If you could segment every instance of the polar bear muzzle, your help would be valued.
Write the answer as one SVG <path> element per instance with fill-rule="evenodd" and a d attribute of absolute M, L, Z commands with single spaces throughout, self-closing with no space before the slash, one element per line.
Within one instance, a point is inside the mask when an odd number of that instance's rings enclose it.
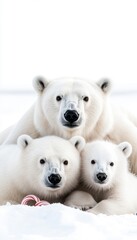
<path fill-rule="evenodd" d="M 60 184 L 61 178 L 62 177 L 58 174 L 52 174 L 49 176 L 48 177 L 49 182 L 53 185 L 52 186 L 56 187 L 59 182 Z"/>
<path fill-rule="evenodd" d="M 77 121 L 79 117 L 79 113 L 75 110 L 67 110 L 64 114 L 64 116 L 65 120 L 71 124 L 72 124 Z"/>
<path fill-rule="evenodd" d="M 61 188 L 62 184 L 62 180 L 61 182 L 62 178 L 61 175 L 58 173 L 52 173 L 46 177 L 44 181 L 47 188 L 54 189 Z"/>
<path fill-rule="evenodd" d="M 59 166 L 57 167 L 56 165 L 56 167 L 52 164 L 54 163 L 50 163 L 49 165 L 49 169 L 45 171 L 47 171 L 47 176 L 45 176 L 45 180 L 44 180 L 46 187 L 54 189 L 52 188 L 58 188 L 62 186 L 62 175 L 60 171 Z"/>
<path fill-rule="evenodd" d="M 102 183 L 100 184 L 104 183 L 107 178 L 107 177 L 106 173 L 99 172 L 96 176 L 97 178 L 98 181 L 99 179 L 99 183 Z"/>
<path fill-rule="evenodd" d="M 80 126 L 80 125 L 82 121 L 82 119 L 79 106 L 78 99 L 74 100 L 76 101 L 72 100 L 64 101 L 63 112 L 62 110 L 61 119 L 62 125 L 69 128 L 72 128 Z"/>
<path fill-rule="evenodd" d="M 82 119 L 79 113 L 75 110 L 67 110 L 64 114 L 64 116 L 61 122 L 62 122 L 62 125 L 66 127 L 71 128 L 79 127 L 81 125 L 82 121 Z"/>

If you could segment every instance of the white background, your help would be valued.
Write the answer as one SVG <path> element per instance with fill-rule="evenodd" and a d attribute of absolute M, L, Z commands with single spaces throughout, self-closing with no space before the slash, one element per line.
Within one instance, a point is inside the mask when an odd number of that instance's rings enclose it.
<path fill-rule="evenodd" d="M 48 78 L 56 78 L 66 76 L 71 76 L 87 78 L 95 81 L 103 77 L 109 77 L 114 83 L 114 89 L 121 90 L 135 90 L 137 87 L 137 0 L 44 0 L 1 0 L 0 3 L 1 26 L 0 31 L 0 47 L 1 51 L 0 56 L 0 90 L 25 89 L 32 89 L 32 79 L 37 75 L 43 75 Z"/>

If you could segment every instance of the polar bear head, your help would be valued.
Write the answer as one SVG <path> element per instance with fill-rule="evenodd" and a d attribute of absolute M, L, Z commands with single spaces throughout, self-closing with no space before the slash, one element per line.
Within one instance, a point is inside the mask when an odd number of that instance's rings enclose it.
<path fill-rule="evenodd" d="M 53 136 L 49 136 L 41 138 L 36 139 L 32 139 L 29 135 L 22 135 L 17 139 L 17 144 L 20 149 L 19 161 L 21 174 L 24 178 L 25 186 L 28 186 L 28 193 L 31 193 L 42 196 L 44 198 L 48 199 L 52 199 L 56 197 L 64 195 L 77 186 L 79 177 L 81 161 L 80 160 L 80 152 L 83 148 L 85 144 L 85 140 L 79 136 L 73 137 L 69 140 L 65 140 L 61 138 Z"/>
<path fill-rule="evenodd" d="M 128 163 L 127 159 L 130 155 L 132 151 L 132 149 L 131 145 L 127 142 L 123 142 L 118 145 L 116 145 L 110 142 L 104 141 L 92 141 L 94 142 L 87 143 L 83 151 L 82 152 L 82 175 L 83 181 L 87 186 L 95 189 L 96 190 L 101 190 L 109 189 L 116 184 L 117 180 L 120 184 L 121 178 L 126 179 L 126 174 L 128 170 Z"/>
<path fill-rule="evenodd" d="M 59 79 L 48 81 L 42 78 L 36 78 L 33 83 L 35 90 L 39 93 L 39 98 L 37 108 L 35 116 L 35 124 L 40 133 L 44 135 L 45 133 L 45 128 L 49 130 L 49 134 L 54 134 L 60 136 L 64 138 L 69 138 L 75 135 L 79 135 L 83 136 L 87 138 L 88 134 L 92 133 L 92 132 L 98 123 L 103 113 L 106 109 L 107 96 L 110 91 L 111 85 L 110 80 L 106 79 L 101 80 L 96 83 L 84 80 L 76 79 L 77 78 L 69 79 Z M 105 131 L 103 127 L 98 127 L 98 131 Z M 106 119 L 110 118 L 108 113 Z M 109 127 L 107 123 L 105 127 Z"/>

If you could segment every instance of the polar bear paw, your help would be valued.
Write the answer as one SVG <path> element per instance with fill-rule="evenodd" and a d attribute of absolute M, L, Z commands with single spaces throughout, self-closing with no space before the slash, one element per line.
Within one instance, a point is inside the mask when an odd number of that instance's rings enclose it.
<path fill-rule="evenodd" d="M 71 207 L 85 211 L 86 211 L 94 207 L 97 203 L 94 199 L 89 193 L 82 191 L 75 191 L 71 193 L 65 200 L 64 204 Z"/>
<path fill-rule="evenodd" d="M 93 208 L 93 206 L 83 205 L 76 205 L 70 204 L 69 207 L 70 207 L 84 211 L 86 211 L 92 208 Z"/>

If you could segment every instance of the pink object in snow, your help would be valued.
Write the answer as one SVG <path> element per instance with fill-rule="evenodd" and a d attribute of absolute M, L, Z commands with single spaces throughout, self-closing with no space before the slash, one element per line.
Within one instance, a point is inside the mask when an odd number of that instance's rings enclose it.
<path fill-rule="evenodd" d="M 46 205 L 44 206 L 51 204 L 49 202 L 42 200 L 40 200 L 37 196 L 33 195 L 26 195 L 28 196 L 24 197 L 21 203 L 23 205 L 30 205 L 28 204 L 31 200 L 32 201 L 34 202 L 34 206 L 41 206 Z"/>

